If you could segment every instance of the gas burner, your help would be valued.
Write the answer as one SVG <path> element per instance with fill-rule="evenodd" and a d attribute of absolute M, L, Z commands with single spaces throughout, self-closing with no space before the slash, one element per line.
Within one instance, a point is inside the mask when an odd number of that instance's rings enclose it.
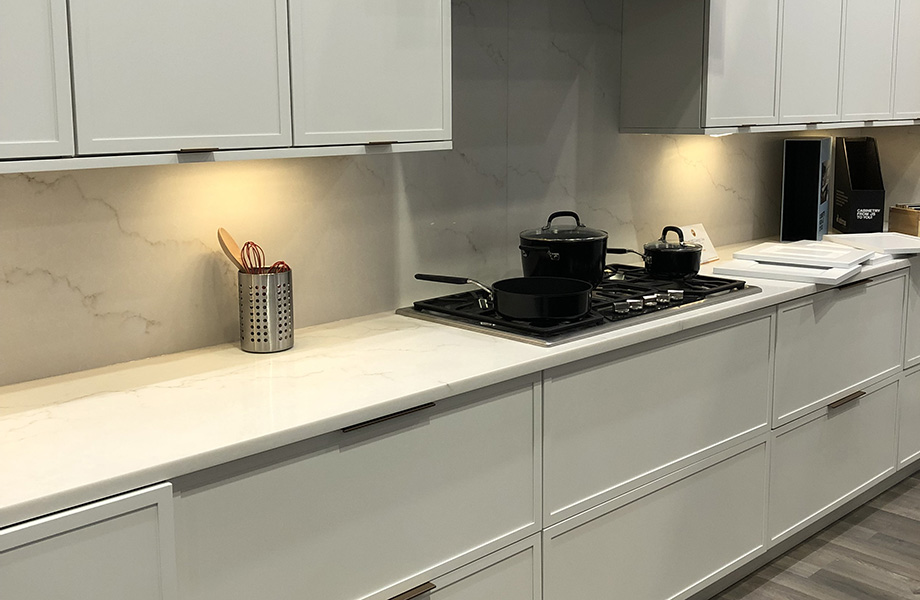
<path fill-rule="evenodd" d="M 665 316 L 679 310 L 760 292 L 760 288 L 749 286 L 742 281 L 702 275 L 680 278 L 664 278 L 650 275 L 640 266 L 610 264 L 604 270 L 608 274 L 594 290 L 590 310 L 585 316 L 569 320 L 522 321 L 507 318 L 497 313 L 488 301 L 488 294 L 482 290 L 474 290 L 415 302 L 412 307 L 397 309 L 398 314 L 434 321 L 543 346 L 551 346 Z"/>

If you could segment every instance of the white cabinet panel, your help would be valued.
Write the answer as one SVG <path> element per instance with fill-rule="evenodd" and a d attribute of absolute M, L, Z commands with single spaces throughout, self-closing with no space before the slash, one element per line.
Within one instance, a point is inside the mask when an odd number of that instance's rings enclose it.
<path fill-rule="evenodd" d="M 176 506 L 180 588 L 185 600 L 275 598 L 320 598 L 328 600 L 393 597 L 537 530 L 535 422 L 533 384 L 517 381 L 352 431 L 332 433 L 237 464 L 226 465 L 175 485 L 180 491 Z"/>
<path fill-rule="evenodd" d="M 899 371 L 902 363 L 902 325 L 906 276 L 902 271 L 815 294 L 805 299 L 788 302 L 778 307 L 774 389 L 773 425 L 777 427 L 860 388 Z"/>
<path fill-rule="evenodd" d="M 705 126 L 729 126 L 776 123 L 778 113 L 775 99 L 777 62 L 777 47 L 779 12 L 779 0 L 713 0 L 710 4 L 706 83 Z"/>
<path fill-rule="evenodd" d="M 419 596 L 427 600 L 542 600 L 540 541 L 538 534 L 492 554 L 484 559 L 474 562 L 433 581 L 435 587 L 429 596 Z"/>
<path fill-rule="evenodd" d="M 904 467 L 920 459 L 920 370 L 915 370 L 903 378 L 899 387 L 899 397 L 898 418 L 899 422 L 898 435 L 899 444 L 898 455 L 898 467 Z"/>
<path fill-rule="evenodd" d="M 904 367 L 907 368 L 920 364 L 920 256 L 910 257 L 910 272 L 907 296 L 907 310 Z"/>
<path fill-rule="evenodd" d="M 838 87 L 840 62 L 843 0 L 817 0 L 801 1 L 785 1 L 782 28 L 780 98 L 780 123 L 801 123 L 839 121 Z"/>
<path fill-rule="evenodd" d="M 899 7 L 895 78 L 894 87 L 894 118 L 920 118 L 920 35 L 917 35 L 917 27 L 920 22 L 920 0 L 900 0 Z"/>
<path fill-rule="evenodd" d="M 756 555 L 763 548 L 766 489 L 766 444 L 762 443 L 717 463 L 687 469 L 689 475 L 647 495 L 622 504 L 616 500 L 610 502 L 612 508 L 602 505 L 547 529 L 544 534 L 544 600 L 601 599 L 657 600 L 685 598 Z"/>
<path fill-rule="evenodd" d="M 177 600 L 171 485 L 162 484 L 154 487 L 105 500 L 0 530 L 0 598 L 7 600 L 38 600 L 64 598 L 72 600 Z"/>
<path fill-rule="evenodd" d="M 451 139 L 450 4 L 449 0 L 291 0 L 291 50 L 295 145 L 361 144 L 379 142 L 408 142 Z"/>
<path fill-rule="evenodd" d="M 659 347 L 637 353 L 634 348 L 614 359 L 602 357 L 545 372 L 544 389 L 544 486 L 546 518 L 552 523 L 636 487 L 716 451 L 721 444 L 738 442 L 768 428 L 769 417 L 773 318 L 771 314 Z"/>
<path fill-rule="evenodd" d="M 891 118 L 891 94 L 896 11 L 896 0 L 846 0 L 846 9 L 842 73 L 842 120 L 870 120 Z M 920 78 L 920 74 L 914 74 L 914 78 Z"/>
<path fill-rule="evenodd" d="M 0 159 L 52 156 L 71 156 L 74 150 L 67 27 L 66 0 L 0 0 Z"/>
<path fill-rule="evenodd" d="M 174 151 L 184 149 L 275 147 L 292 145 L 286 0 L 158 0 L 70 0 L 77 144 L 79 154 L 93 154 Z"/>
<path fill-rule="evenodd" d="M 806 526 L 894 471 L 896 460 L 896 416 L 899 386 L 894 382 L 837 408 L 829 408 L 815 416 L 808 416 L 776 432 L 772 446 L 769 509 L 769 533 L 772 540 L 777 541 Z"/>

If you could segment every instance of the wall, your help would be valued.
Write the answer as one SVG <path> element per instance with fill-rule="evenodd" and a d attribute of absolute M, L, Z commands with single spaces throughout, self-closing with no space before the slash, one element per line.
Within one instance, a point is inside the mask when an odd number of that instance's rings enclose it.
<path fill-rule="evenodd" d="M 413 280 L 416 271 L 465 275 L 488 281 L 519 274 L 518 232 L 541 225 L 552 210 L 576 209 L 588 225 L 609 231 L 611 245 L 636 247 L 659 236 L 662 225 L 703 223 L 717 245 L 778 234 L 782 135 L 740 135 L 725 137 L 620 135 L 617 131 L 620 3 L 613 0 L 454 0 L 454 151 L 411 155 L 287 160 L 0 175 L 0 385 L 234 340 L 238 331 L 235 273 L 217 247 L 216 228 L 225 226 L 241 243 L 252 238 L 265 248 L 269 261 L 283 259 L 293 265 L 296 325 L 300 327 L 394 308 L 454 290 Z M 918 128 L 878 131 L 890 199 L 912 200 L 920 174 Z"/>

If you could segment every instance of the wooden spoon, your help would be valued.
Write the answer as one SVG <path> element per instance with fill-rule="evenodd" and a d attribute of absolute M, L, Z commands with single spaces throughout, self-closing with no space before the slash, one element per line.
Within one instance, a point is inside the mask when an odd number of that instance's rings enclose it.
<path fill-rule="evenodd" d="M 217 232 L 219 243 L 226 256 L 230 259 L 240 272 L 246 272 L 241 261 L 241 249 L 226 229 L 220 227 Z"/>

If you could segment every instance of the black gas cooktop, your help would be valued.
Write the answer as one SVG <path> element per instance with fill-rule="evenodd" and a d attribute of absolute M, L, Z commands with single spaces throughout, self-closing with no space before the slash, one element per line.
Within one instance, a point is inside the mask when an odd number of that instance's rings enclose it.
<path fill-rule="evenodd" d="M 674 314 L 677 310 L 684 310 L 760 292 L 760 288 L 746 285 L 744 281 L 701 275 L 684 278 L 663 278 L 650 275 L 640 266 L 612 264 L 607 266 L 604 279 L 592 293 L 591 308 L 585 316 L 569 320 L 523 321 L 506 318 L 496 312 L 486 292 L 478 289 L 415 302 L 412 307 L 397 309 L 398 314 L 424 319 L 543 346 L 551 346 Z"/>

